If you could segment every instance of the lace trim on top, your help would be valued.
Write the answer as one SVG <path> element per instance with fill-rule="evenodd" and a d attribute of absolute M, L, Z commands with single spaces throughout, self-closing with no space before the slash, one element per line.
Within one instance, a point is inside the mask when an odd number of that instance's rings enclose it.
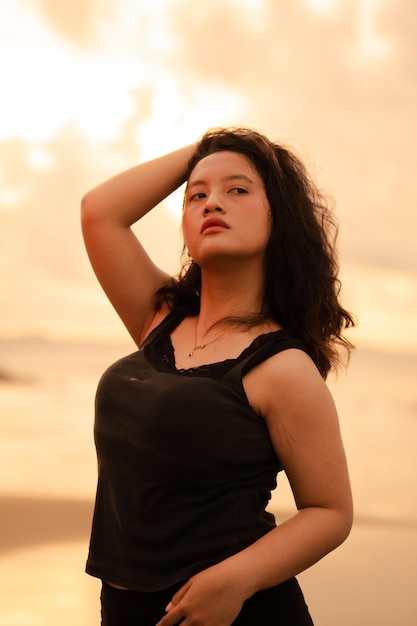
<path fill-rule="evenodd" d="M 248 358 L 263 346 L 273 346 L 278 338 L 284 342 L 289 341 L 289 347 L 298 347 L 305 351 L 302 343 L 295 339 L 284 329 L 260 335 L 254 339 L 250 345 L 242 351 L 238 357 L 185 369 L 177 369 L 175 363 L 175 355 L 170 334 L 185 317 L 181 314 L 172 311 L 148 337 L 143 344 L 145 358 L 157 371 L 173 373 L 189 376 L 203 376 L 220 377 L 227 373 L 230 369 Z"/>

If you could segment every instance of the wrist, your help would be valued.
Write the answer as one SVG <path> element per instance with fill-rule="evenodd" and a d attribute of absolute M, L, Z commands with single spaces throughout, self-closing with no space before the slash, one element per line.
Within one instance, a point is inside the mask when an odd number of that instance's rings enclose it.
<path fill-rule="evenodd" d="M 234 590 L 240 596 L 242 603 L 257 592 L 256 582 L 250 574 L 250 569 L 238 553 L 226 559 L 215 566 L 216 570 L 216 575 L 222 586 L 226 587 L 227 586 Z"/>

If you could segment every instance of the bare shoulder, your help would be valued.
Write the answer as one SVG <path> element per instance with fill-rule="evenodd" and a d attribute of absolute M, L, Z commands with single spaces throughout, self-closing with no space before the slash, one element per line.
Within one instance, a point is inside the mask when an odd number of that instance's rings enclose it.
<path fill-rule="evenodd" d="M 312 403 L 313 399 L 324 401 L 331 401 L 331 395 L 313 360 L 302 350 L 294 348 L 285 350 L 270 357 L 248 373 L 244 379 L 244 386 L 250 403 L 266 420 L 272 412 L 275 416 L 277 412 L 281 414 L 290 410 L 295 410 L 306 402 Z"/>
<path fill-rule="evenodd" d="M 293 452 L 292 442 L 296 441 L 299 450 L 313 449 L 313 442 L 317 443 L 316 451 L 332 439 L 340 438 L 338 415 L 331 393 L 311 358 L 300 349 L 288 349 L 271 357 L 252 370 L 244 380 L 244 384 L 248 399 L 253 408 L 264 419 L 273 443 L 279 457 L 288 460 L 287 454 Z"/>

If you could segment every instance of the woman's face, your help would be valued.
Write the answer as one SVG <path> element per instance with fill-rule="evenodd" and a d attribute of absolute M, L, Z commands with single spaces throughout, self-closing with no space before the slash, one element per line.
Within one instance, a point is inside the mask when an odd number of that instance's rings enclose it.
<path fill-rule="evenodd" d="M 222 151 L 211 154 L 197 163 L 189 178 L 185 195 L 182 224 L 186 245 L 191 256 L 200 265 L 218 259 L 263 260 L 271 229 L 271 212 L 262 179 L 245 155 L 229 151 Z"/>

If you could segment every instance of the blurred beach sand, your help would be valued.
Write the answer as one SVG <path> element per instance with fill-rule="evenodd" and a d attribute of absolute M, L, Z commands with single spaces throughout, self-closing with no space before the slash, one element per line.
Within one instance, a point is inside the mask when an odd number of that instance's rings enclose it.
<path fill-rule="evenodd" d="M 92 502 L 88 501 L 7 498 L 0 502 L 3 528 L 0 546 L 2 565 L 0 576 L 1 597 L 0 610 L 0 626 L 92 626 L 100 623 L 99 595 L 101 583 L 83 573 L 87 549 L 92 507 Z M 415 591 L 417 555 L 417 527 L 410 524 L 357 521 L 346 543 L 309 570 L 300 575 L 299 579 L 316 626 L 414 626 L 417 622 L 417 599 Z"/>

